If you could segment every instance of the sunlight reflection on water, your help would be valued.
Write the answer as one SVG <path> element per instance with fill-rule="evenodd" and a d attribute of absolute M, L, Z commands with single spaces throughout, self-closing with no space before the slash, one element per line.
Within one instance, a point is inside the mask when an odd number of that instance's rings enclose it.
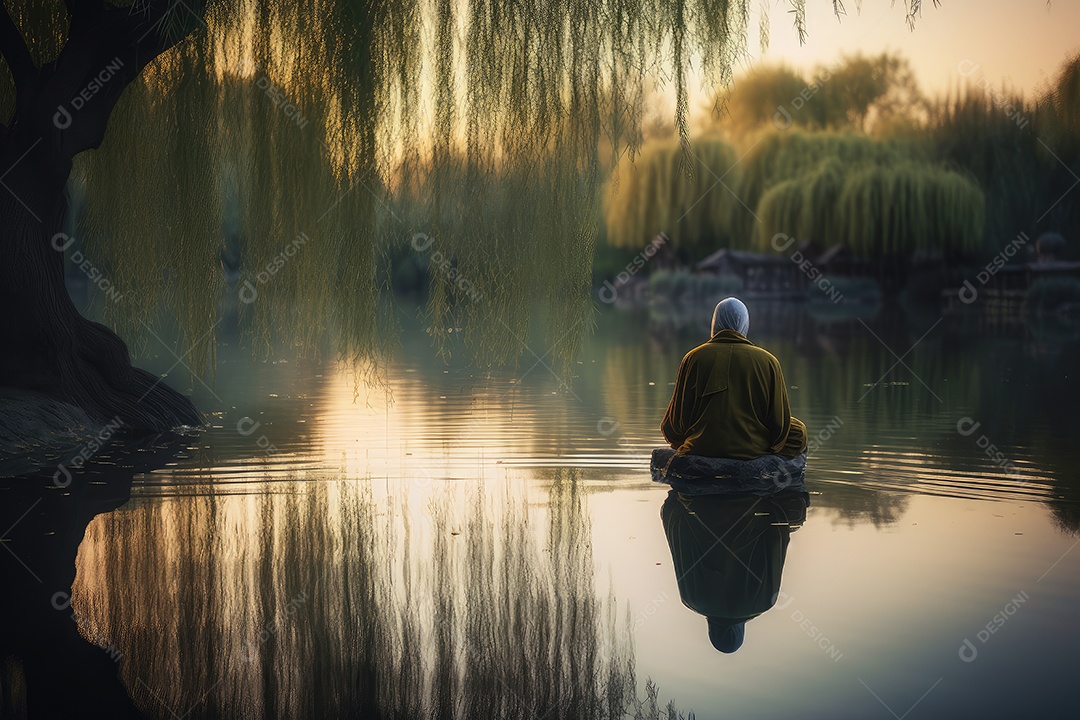
<path fill-rule="evenodd" d="M 213 423 L 174 464 L 136 477 L 131 504 L 91 522 L 80 550 L 74 603 L 87 635 L 125 650 L 122 675 L 139 705 L 155 716 L 202 701 L 194 716 L 334 716 L 361 708 L 427 712 L 450 699 L 460 711 L 529 715 L 535 705 L 561 710 L 552 716 L 584 717 L 634 684 L 642 699 L 650 676 L 664 698 L 704 719 L 724 715 L 865 717 L 883 709 L 874 694 L 903 711 L 941 677 L 926 701 L 927 713 L 1057 707 L 1065 683 L 1061 636 L 1080 588 L 1080 554 L 1070 556 L 1072 515 L 1054 500 L 1078 498 L 1067 455 L 1069 426 L 1047 408 L 1061 359 L 1033 365 L 1027 341 L 990 335 L 971 338 L 944 328 L 938 346 L 931 337 L 908 362 L 941 399 L 914 382 L 872 385 L 894 360 L 873 338 L 823 331 L 836 351 L 825 355 L 820 337 L 766 337 L 761 342 L 782 360 L 796 413 L 815 432 L 842 417 L 808 460 L 811 507 L 783 565 L 782 602 L 747 624 L 745 645 L 734 657 L 717 654 L 708 641 L 703 618 L 683 607 L 659 513 L 666 489 L 651 483 L 646 467 L 679 358 L 693 338 L 650 349 L 643 329 L 626 322 L 590 341 L 570 393 L 546 372 L 476 371 L 435 363 L 413 345 L 388 373 L 388 387 L 361 388 L 355 403 L 353 379 L 333 366 L 255 363 L 229 355 L 219 369 Z M 985 660 L 967 665 L 956 651 L 1021 590 L 1043 609 L 1019 615 L 982 647 Z M 1016 467 L 1012 478 L 977 442 L 984 432 Z M 979 417 L 982 432 L 967 437 L 956 430 L 962 417 Z M 785 677 L 785 693 L 767 692 L 760 678 Z M 1005 680 L 1017 699 L 1006 702 L 996 690 Z"/>

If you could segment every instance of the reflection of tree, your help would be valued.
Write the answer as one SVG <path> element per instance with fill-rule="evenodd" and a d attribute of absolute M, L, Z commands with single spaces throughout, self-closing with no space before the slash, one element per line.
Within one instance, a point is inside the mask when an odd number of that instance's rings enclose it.
<path fill-rule="evenodd" d="M 52 718 L 83 717 L 142 718 L 117 675 L 127 660 L 115 644 L 109 629 L 88 620 L 83 611 L 76 578 L 76 557 L 88 525 L 96 515 L 109 512 L 128 502 L 133 475 L 159 466 L 175 454 L 179 444 L 173 439 L 148 446 L 105 449 L 82 468 L 61 479 L 64 488 L 57 485 L 52 472 L 3 480 L 0 489 L 5 500 L 0 505 L 0 525 L 3 529 L 4 552 L 0 552 L 0 638 L 0 717 Z"/>
<path fill-rule="evenodd" d="M 1075 499 L 1069 502 L 1060 502 L 1051 504 L 1051 508 L 1056 525 L 1063 531 L 1074 534 L 1080 534 L 1080 500 Z"/>
<path fill-rule="evenodd" d="M 611 600 L 596 596 L 587 512 L 574 475 L 556 471 L 551 475 L 546 510 L 532 510 L 526 501 L 448 485 L 446 495 L 434 492 L 424 513 L 415 510 L 424 503 L 395 485 L 381 501 L 369 483 L 299 484 L 272 495 L 198 497 L 163 501 L 110 516 L 91 527 L 80 563 L 80 611 L 109 634 L 126 657 L 125 678 L 140 706 L 157 717 L 185 711 L 206 695 L 194 716 L 257 717 L 539 717 L 616 717 L 637 707 L 633 658 Z"/>
<path fill-rule="evenodd" d="M 813 497 L 814 505 L 817 510 L 825 509 L 835 515 L 837 520 L 844 521 L 849 527 L 870 522 L 878 529 L 894 524 L 906 513 L 910 495 L 905 493 L 895 493 L 857 488 L 844 488 L 840 486 L 829 486 L 827 491 Z"/>
<path fill-rule="evenodd" d="M 973 443 L 975 437 L 984 434 L 1015 466 L 1018 473 L 1013 480 L 1021 490 L 1030 484 L 1049 485 L 1048 505 L 1063 530 L 1080 533 L 1080 482 L 1075 471 L 1076 455 L 1072 439 L 1080 379 L 1075 372 L 1076 359 L 1080 354 L 1080 342 L 1075 331 L 1048 332 L 1046 324 L 1032 319 L 1007 327 L 990 328 L 964 318 L 950 332 L 964 337 L 969 364 L 980 369 L 978 383 L 971 391 L 971 402 L 964 412 L 982 423 L 973 437 L 962 438 L 952 433 L 950 440 L 960 452 L 986 460 L 985 452 Z M 1004 471 L 992 465 L 989 471 L 1000 478 Z"/>

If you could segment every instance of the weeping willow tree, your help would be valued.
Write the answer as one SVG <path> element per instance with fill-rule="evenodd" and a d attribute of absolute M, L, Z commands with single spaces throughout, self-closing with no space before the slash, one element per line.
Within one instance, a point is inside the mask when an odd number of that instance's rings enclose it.
<path fill-rule="evenodd" d="M 756 214 L 758 248 L 767 251 L 774 249 L 773 239 L 779 234 L 820 243 L 846 245 L 858 256 L 881 262 L 890 259 L 903 261 L 915 252 L 956 254 L 976 250 L 983 236 L 984 196 L 977 184 L 960 174 L 923 162 L 900 160 L 892 164 L 872 163 L 846 168 L 833 158 L 811 171 L 773 186 L 762 196 Z"/>
<path fill-rule="evenodd" d="M 888 166 L 902 160 L 923 159 L 923 151 L 916 145 L 894 141 L 880 141 L 858 134 L 834 132 L 813 133 L 789 130 L 764 134 L 752 141 L 740 164 L 741 171 L 732 185 L 732 190 L 742 202 L 728 205 L 728 224 L 740 247 L 748 248 L 754 246 L 758 211 L 767 193 L 777 186 L 804 175 L 818 175 L 823 170 L 829 171 L 820 178 L 824 184 L 835 175 L 837 168 L 849 169 L 855 166 L 872 165 Z M 789 189 L 785 193 L 790 200 L 795 190 Z"/>
<path fill-rule="evenodd" d="M 650 143 L 644 146 L 640 157 L 632 161 L 628 157 L 619 163 L 608 185 L 605 197 L 604 214 L 608 242 L 616 247 L 629 250 L 639 250 L 661 231 L 671 238 L 674 247 L 685 255 L 699 255 L 731 239 L 729 230 L 730 204 L 738 202 L 724 183 L 734 183 L 732 176 L 738 173 L 735 147 L 720 139 L 711 138 L 695 143 L 691 165 L 685 165 L 682 148 L 678 142 Z"/>
<path fill-rule="evenodd" d="M 844 243 L 860 256 L 880 260 L 919 251 L 972 251 L 983 237 L 983 192 L 968 178 L 930 163 L 923 147 L 900 141 L 884 141 L 858 134 L 833 132 L 813 133 L 788 130 L 760 135 L 744 152 L 718 138 L 697 142 L 688 174 L 677 143 L 648 143 L 635 163 L 624 159 L 611 177 L 606 195 L 605 214 L 608 241 L 620 249 L 641 248 L 656 232 L 666 232 L 685 256 L 700 257 L 721 246 L 773 251 L 772 238 L 779 233 L 824 244 Z"/>
<path fill-rule="evenodd" d="M 1055 138 L 1068 146 L 1066 150 L 1075 155 L 1080 147 L 1080 53 L 1074 55 L 1063 64 L 1056 81 L 1049 92 L 1049 102 L 1053 107 L 1058 131 Z"/>
<path fill-rule="evenodd" d="M 284 338 L 302 347 L 332 328 L 346 357 L 361 358 L 379 346 L 377 258 L 387 243 L 428 233 L 432 243 L 416 243 L 431 260 L 431 314 L 439 335 L 460 328 L 483 360 L 505 360 L 524 352 L 534 324 L 561 364 L 569 363 L 588 324 L 588 270 L 602 184 L 600 145 L 616 158 L 637 152 L 645 80 L 670 79 L 677 100 L 674 121 L 685 157 L 690 158 L 687 74 L 692 57 L 712 88 L 729 81 L 734 60 L 746 52 L 751 0 L 582 0 L 507 4 L 493 0 L 316 0 L 312 3 L 145 0 L 115 4 L 101 0 L 29 0 L 0 5 L 2 141 L 4 243 L 0 244 L 5 336 L 12 351 L 1 360 L 2 384 L 42 390 L 132 427 L 163 428 L 202 421 L 194 406 L 158 378 L 132 367 L 127 347 L 114 331 L 150 322 L 166 307 L 179 326 L 183 357 L 196 366 L 211 358 L 217 307 L 226 291 L 238 291 L 255 338 Z M 63 288 L 65 232 L 74 202 L 85 202 L 75 234 L 84 234 L 93 277 L 108 276 L 127 299 L 103 314 L 110 327 L 82 318 Z M 411 186 L 427 199 L 427 222 L 411 228 L 393 210 L 392 193 Z M 235 287 L 225 282 L 221 269 L 224 212 L 237 219 L 239 262 Z M 805 26 L 805 0 L 790 0 L 800 37 Z M 531 299 L 554 303 L 550 311 L 534 315 Z M 919 13 L 921 0 L 905 0 L 910 16 Z"/>
<path fill-rule="evenodd" d="M 1044 232 L 1062 232 L 1080 223 L 1080 206 L 1069 201 L 1080 165 L 1080 55 L 1075 55 L 1062 65 L 1055 81 L 1033 100 L 1027 100 L 1015 90 L 993 88 L 981 79 L 973 79 L 968 86 L 939 101 L 933 106 L 926 134 L 935 156 L 964 169 L 976 178 L 986 194 L 986 236 L 980 259 L 989 260 L 1022 231 L 1033 238 Z"/>

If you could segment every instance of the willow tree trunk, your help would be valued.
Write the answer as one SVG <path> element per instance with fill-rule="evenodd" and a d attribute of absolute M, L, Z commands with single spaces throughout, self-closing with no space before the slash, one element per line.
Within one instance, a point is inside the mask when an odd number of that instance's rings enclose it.
<path fill-rule="evenodd" d="M 119 420 L 131 428 L 158 430 L 202 423 L 202 417 L 190 401 L 153 374 L 132 366 L 126 344 L 108 328 L 82 317 L 68 296 L 64 281 L 64 255 L 54 240 L 61 230 L 65 209 L 65 191 L 75 154 L 100 146 L 110 114 L 121 94 L 149 62 L 180 40 L 183 34 L 162 35 L 176 9 L 168 1 L 147 4 L 146 12 L 132 12 L 97 2 L 68 0 L 69 30 L 67 41 L 56 61 L 36 67 L 14 22 L 0 3 L 0 47 L 16 85 L 16 110 L 0 134 L 0 333 L 5 349 L 0 355 L 0 385 L 32 389 L 78 405 L 99 420 Z"/>

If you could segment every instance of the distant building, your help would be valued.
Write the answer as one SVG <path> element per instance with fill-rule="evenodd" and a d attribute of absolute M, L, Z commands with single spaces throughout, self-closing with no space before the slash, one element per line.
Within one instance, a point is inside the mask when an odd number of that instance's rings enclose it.
<path fill-rule="evenodd" d="M 713 253 L 698 263 L 695 267 L 698 272 L 716 275 L 728 275 L 738 277 L 742 284 L 742 294 L 749 296 L 792 297 L 805 294 L 807 277 L 800 269 L 799 265 L 790 257 L 782 255 L 774 255 L 745 251 L 732 250 L 725 248 Z"/>

